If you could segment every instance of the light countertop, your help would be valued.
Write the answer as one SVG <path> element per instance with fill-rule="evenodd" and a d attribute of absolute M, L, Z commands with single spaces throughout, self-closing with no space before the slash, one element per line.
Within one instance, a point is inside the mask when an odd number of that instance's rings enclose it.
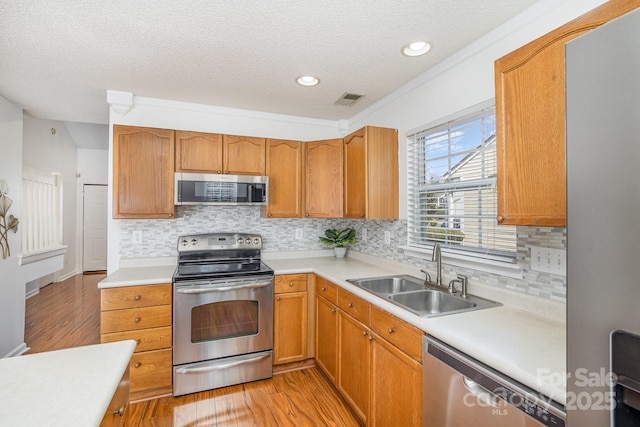
<path fill-rule="evenodd" d="M 0 412 L 0 426 L 32 426 L 36 427 L 63 425 L 69 427 L 77 426 L 82 427 L 99 426 L 131 358 L 135 347 L 135 341 L 129 340 L 111 343 L 86 346 L 0 359 Z"/>
<path fill-rule="evenodd" d="M 402 319 L 464 353 L 565 405 L 566 393 L 565 384 L 558 381 L 566 373 L 566 327 L 563 323 L 508 304 L 502 297 L 508 296 L 499 288 L 481 289 L 470 283 L 469 293 L 503 302 L 504 306 L 457 314 L 428 318 L 420 317 L 346 281 L 350 279 L 399 274 L 408 274 L 422 278 L 419 268 L 355 253 L 348 257 L 343 259 L 331 257 L 292 258 L 270 259 L 264 254 L 263 261 L 275 270 L 275 274 L 315 273 L 337 284 L 356 295 Z M 165 266 L 166 272 L 158 267 L 130 267 L 118 270 L 100 283 L 99 287 L 111 287 L 170 282 L 175 266 Z M 522 295 L 523 305 L 537 308 L 537 304 L 545 304 L 537 298 Z"/>

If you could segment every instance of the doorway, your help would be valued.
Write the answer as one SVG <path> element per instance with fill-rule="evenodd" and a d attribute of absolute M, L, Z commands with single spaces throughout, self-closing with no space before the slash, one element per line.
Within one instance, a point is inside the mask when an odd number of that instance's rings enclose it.
<path fill-rule="evenodd" d="M 83 189 L 83 272 L 88 272 L 105 271 L 107 268 L 107 202 L 108 193 L 106 185 L 94 185 L 84 184 Z"/>

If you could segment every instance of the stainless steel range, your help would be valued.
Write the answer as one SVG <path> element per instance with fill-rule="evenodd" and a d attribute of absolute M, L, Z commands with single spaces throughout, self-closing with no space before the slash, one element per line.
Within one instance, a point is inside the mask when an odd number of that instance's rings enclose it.
<path fill-rule="evenodd" d="M 261 262 L 262 237 L 258 234 L 216 233 L 181 236 L 178 242 L 178 265 L 173 277 L 173 392 L 175 396 L 272 377 L 273 321 L 273 270 Z"/>

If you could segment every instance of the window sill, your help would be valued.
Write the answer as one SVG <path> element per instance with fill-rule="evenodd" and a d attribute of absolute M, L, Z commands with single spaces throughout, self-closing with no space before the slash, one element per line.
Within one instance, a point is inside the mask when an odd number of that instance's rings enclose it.
<path fill-rule="evenodd" d="M 18 257 L 20 266 L 27 265 L 33 263 L 50 258 L 65 254 L 68 246 L 64 245 L 59 247 L 42 251 L 25 254 Z"/>
<path fill-rule="evenodd" d="M 443 262 L 449 265 L 461 267 L 508 277 L 516 279 L 523 279 L 523 272 L 520 266 L 512 259 L 496 257 L 486 258 L 471 256 L 452 251 L 443 247 L 441 253 Z M 398 246 L 406 255 L 431 261 L 432 253 L 432 249 L 426 249 L 407 246 Z"/>

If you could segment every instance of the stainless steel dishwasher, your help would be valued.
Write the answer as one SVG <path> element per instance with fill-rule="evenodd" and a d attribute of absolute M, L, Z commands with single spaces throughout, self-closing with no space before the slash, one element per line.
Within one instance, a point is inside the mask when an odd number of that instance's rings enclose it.
<path fill-rule="evenodd" d="M 566 416 L 563 407 L 529 388 L 505 376 L 432 337 L 424 336 L 423 341 L 423 427 L 481 427 L 485 426 L 496 427 L 564 427 Z"/>

